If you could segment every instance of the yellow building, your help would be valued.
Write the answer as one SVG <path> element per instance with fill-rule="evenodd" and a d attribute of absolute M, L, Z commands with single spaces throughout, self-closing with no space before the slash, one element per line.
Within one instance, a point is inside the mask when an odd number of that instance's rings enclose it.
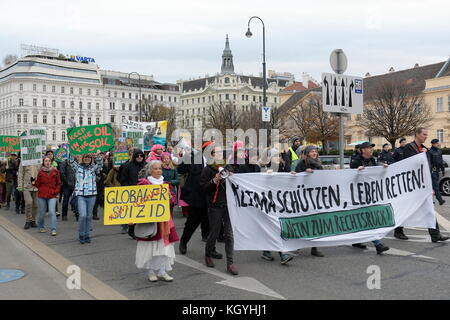
<path fill-rule="evenodd" d="M 374 90 L 379 83 L 385 80 L 391 80 L 404 82 L 411 87 L 414 93 L 418 95 L 423 94 L 424 98 L 424 104 L 429 107 L 432 114 L 432 120 L 428 126 L 429 134 L 428 140 L 425 144 L 429 147 L 431 139 L 438 138 L 442 147 L 450 147 L 450 59 L 446 61 L 434 64 L 422 66 L 417 65 L 413 68 L 395 72 L 391 70 L 387 74 L 364 78 L 364 97 L 365 103 L 370 97 L 371 90 Z M 365 140 L 370 141 L 375 144 L 375 149 L 381 149 L 383 144 L 389 142 L 381 137 L 368 137 L 365 128 L 361 127 L 358 120 L 361 116 L 352 114 L 350 119 L 345 122 L 345 131 L 346 149 L 353 149 L 348 144 L 359 141 Z M 413 141 L 413 136 L 405 137 L 409 141 Z"/>

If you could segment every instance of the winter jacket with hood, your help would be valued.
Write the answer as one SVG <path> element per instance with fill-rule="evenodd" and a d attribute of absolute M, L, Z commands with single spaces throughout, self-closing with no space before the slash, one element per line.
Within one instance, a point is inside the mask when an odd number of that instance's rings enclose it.
<path fill-rule="evenodd" d="M 59 195 L 60 191 L 61 182 L 60 175 L 59 171 L 55 168 L 51 166 L 51 169 L 48 173 L 45 169 L 41 169 L 39 172 L 34 185 L 38 188 L 38 192 L 37 196 L 40 198 L 50 199 L 55 198 Z"/>
<path fill-rule="evenodd" d="M 139 177 L 139 172 L 143 169 L 146 164 L 144 160 L 145 156 L 142 150 L 136 148 L 133 153 L 131 161 L 127 162 L 120 173 L 119 180 L 121 186 L 128 186 L 137 185 Z M 143 155 L 142 162 L 137 162 L 137 155 Z"/>

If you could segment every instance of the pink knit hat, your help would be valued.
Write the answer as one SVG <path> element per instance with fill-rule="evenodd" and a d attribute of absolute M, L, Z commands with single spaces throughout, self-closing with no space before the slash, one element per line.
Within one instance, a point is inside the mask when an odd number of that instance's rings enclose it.
<path fill-rule="evenodd" d="M 156 152 L 156 150 L 161 149 L 164 151 L 164 146 L 163 146 L 159 144 L 155 144 L 155 146 L 154 144 L 151 150 L 152 152 Z"/>

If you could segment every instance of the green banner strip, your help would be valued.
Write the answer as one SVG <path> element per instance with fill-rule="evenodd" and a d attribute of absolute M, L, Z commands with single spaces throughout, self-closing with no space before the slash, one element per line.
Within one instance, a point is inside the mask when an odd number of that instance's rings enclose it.
<path fill-rule="evenodd" d="M 280 218 L 281 232 L 281 237 L 286 240 L 289 239 L 303 239 L 320 238 L 369 230 L 395 226 L 395 224 L 392 207 L 389 203 L 385 205 L 379 205 L 361 208 L 345 211 L 330 212 L 319 214 L 289 218 Z"/>

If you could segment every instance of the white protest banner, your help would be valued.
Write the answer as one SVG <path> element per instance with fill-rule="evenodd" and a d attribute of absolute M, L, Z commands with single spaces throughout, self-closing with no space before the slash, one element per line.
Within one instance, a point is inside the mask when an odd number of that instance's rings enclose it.
<path fill-rule="evenodd" d="M 26 166 L 42 163 L 42 153 L 45 149 L 45 145 L 42 145 L 42 135 L 36 135 L 34 136 L 25 136 L 21 137 L 21 165 Z"/>
<path fill-rule="evenodd" d="M 317 170 L 312 173 L 298 173 L 294 175 L 287 173 L 261 173 L 235 174 L 227 178 L 227 203 L 234 235 L 234 249 L 239 250 L 255 250 L 290 251 L 307 247 L 333 246 L 358 243 L 381 239 L 397 226 L 435 228 L 436 220 L 433 206 L 431 176 L 426 154 L 422 153 L 385 168 L 381 167 L 367 167 L 360 171 L 356 169 L 334 170 Z"/>

